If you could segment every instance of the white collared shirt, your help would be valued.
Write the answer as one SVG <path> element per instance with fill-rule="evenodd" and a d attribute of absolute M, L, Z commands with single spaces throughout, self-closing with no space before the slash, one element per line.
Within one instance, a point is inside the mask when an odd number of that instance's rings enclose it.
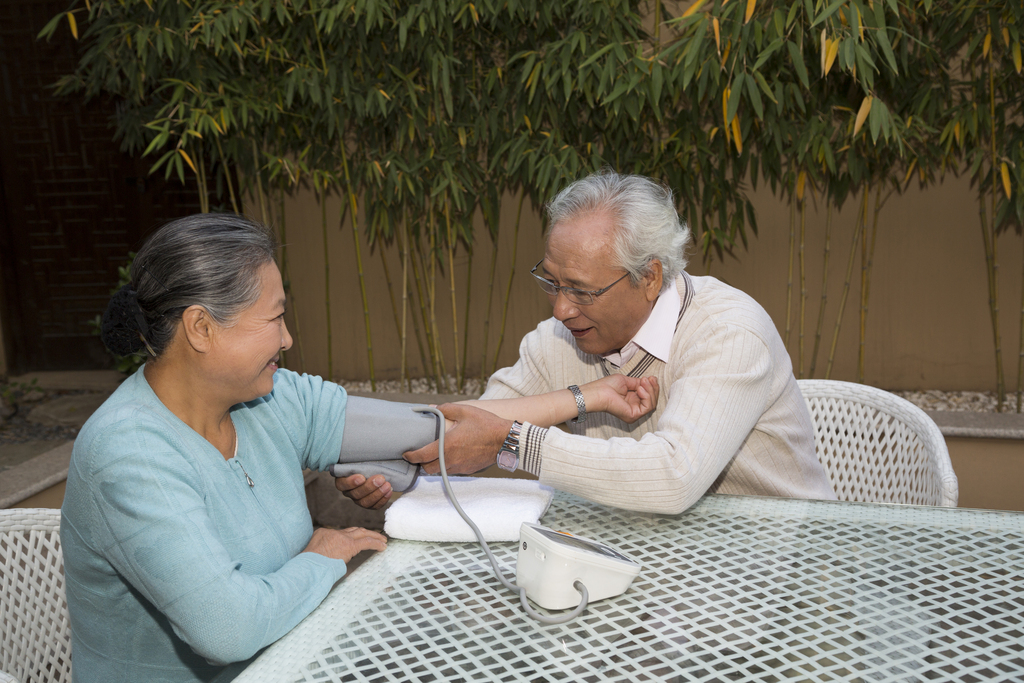
<path fill-rule="evenodd" d="M 619 368 L 629 361 L 635 354 L 641 348 L 663 362 L 668 362 L 673 337 L 679 317 L 681 302 L 677 288 L 674 282 L 660 294 L 648 318 L 634 336 L 620 351 L 601 355 L 604 359 Z"/>

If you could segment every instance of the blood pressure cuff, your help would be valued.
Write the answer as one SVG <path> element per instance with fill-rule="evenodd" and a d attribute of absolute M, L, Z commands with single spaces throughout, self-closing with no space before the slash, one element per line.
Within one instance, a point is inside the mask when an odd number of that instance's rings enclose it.
<path fill-rule="evenodd" d="M 403 403 L 349 396 L 347 401 L 344 432 L 339 462 L 328 469 L 332 475 L 339 478 L 361 473 L 368 479 L 378 474 L 384 474 L 394 491 L 401 492 L 411 487 L 419 474 L 419 466 L 403 459 L 402 454 L 422 447 L 438 439 L 442 426 L 435 415 L 412 411 L 418 404 Z"/>

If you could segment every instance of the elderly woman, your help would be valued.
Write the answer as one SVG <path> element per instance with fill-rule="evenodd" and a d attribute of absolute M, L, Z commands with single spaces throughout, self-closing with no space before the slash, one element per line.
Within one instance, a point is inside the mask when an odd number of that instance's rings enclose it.
<path fill-rule="evenodd" d="M 349 399 L 340 385 L 278 368 L 281 352 L 293 343 L 284 321 L 286 301 L 270 231 L 239 216 L 204 214 L 176 220 L 157 231 L 135 256 L 130 283 L 114 296 L 104 317 L 104 341 L 114 353 L 149 352 L 148 363 L 124 382 L 85 425 L 76 441 L 69 470 L 61 531 L 72 632 L 75 679 L 85 681 L 219 681 L 232 679 L 256 653 L 288 632 L 320 603 L 357 552 L 385 549 L 386 538 L 368 529 L 313 529 L 305 498 L 302 469 L 326 470 L 353 448 L 390 450 L 394 459 L 437 438 L 435 419 L 383 401 Z M 583 387 L 599 407 L 633 420 L 652 409 L 657 387 L 639 381 L 628 384 L 604 382 Z M 511 405 L 543 424 L 573 416 L 577 408 L 566 391 Z"/>

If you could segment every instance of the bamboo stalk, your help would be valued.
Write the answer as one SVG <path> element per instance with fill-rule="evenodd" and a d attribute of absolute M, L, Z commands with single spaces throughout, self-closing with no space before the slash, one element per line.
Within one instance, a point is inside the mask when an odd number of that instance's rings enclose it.
<path fill-rule="evenodd" d="M 487 359 L 487 348 L 488 344 L 490 320 L 492 309 L 498 251 L 498 235 L 496 232 L 493 239 L 493 244 L 489 274 L 489 283 L 486 310 L 483 326 L 483 348 L 481 362 L 481 385 L 483 386 L 489 377 Z"/>
<path fill-rule="evenodd" d="M 804 378 L 804 351 L 806 307 L 806 275 L 805 252 L 806 212 L 806 198 L 800 202 L 800 225 L 799 248 L 798 254 L 799 260 L 800 294 L 799 308 L 798 359 L 799 377 Z"/>
<path fill-rule="evenodd" d="M 790 336 L 792 324 L 793 282 L 794 256 L 796 236 L 796 222 L 795 189 L 790 201 L 790 220 L 788 269 L 785 338 L 785 346 L 788 352 L 790 345 Z"/>
<path fill-rule="evenodd" d="M 813 351 L 808 376 L 813 378 L 815 372 L 817 359 L 819 351 L 827 299 L 828 268 L 830 255 L 830 245 L 833 209 L 832 202 L 827 202 L 827 208 L 823 262 L 821 299 L 819 309 Z M 826 189 L 825 196 L 827 201 L 828 194 Z"/>
<path fill-rule="evenodd" d="M 199 188 L 200 213 L 209 213 L 209 194 L 205 169 L 200 146 L 197 144 L 193 146 L 194 157 L 198 172 L 197 177 Z"/>
<path fill-rule="evenodd" d="M 521 195 L 518 206 L 513 238 L 512 256 L 509 276 L 504 297 L 500 331 L 498 342 L 495 352 L 492 367 L 497 368 L 498 360 L 505 335 L 507 316 L 510 299 L 513 280 L 515 274 L 518 240 L 522 209 L 526 194 L 524 189 Z"/>
<path fill-rule="evenodd" d="M 998 326 L 993 264 L 994 256 L 990 238 L 987 215 L 985 208 L 985 196 L 980 196 L 979 201 L 979 218 L 981 226 L 984 249 L 988 292 L 988 299 L 990 311 L 990 319 L 995 340 L 997 334 Z M 997 339 L 995 343 L 997 366 L 997 385 L 998 387 L 999 349 L 999 344 Z"/>
<path fill-rule="evenodd" d="M 219 136 L 214 136 L 214 138 L 221 161 L 222 168 L 222 172 L 225 178 L 228 188 L 233 211 L 236 215 L 240 213 L 232 181 L 230 175 L 230 170 L 227 159 L 224 154 Z"/>
<path fill-rule="evenodd" d="M 407 392 L 411 389 L 407 375 L 408 368 L 407 353 L 407 333 L 408 311 L 408 277 L 409 255 L 407 245 L 408 236 L 406 236 L 406 245 L 403 249 L 402 297 L 401 338 L 401 359 L 400 384 Z M 403 233 L 407 228 L 405 217 L 403 215 L 402 226 Z"/>
<path fill-rule="evenodd" d="M 321 207 L 322 234 L 324 255 L 325 299 L 325 308 L 327 335 L 327 356 L 328 380 L 334 381 L 333 366 L 333 355 L 330 290 L 330 270 L 326 204 L 327 182 L 324 178 L 319 198 Z M 319 179 L 316 185 L 319 189 Z"/>
<path fill-rule="evenodd" d="M 384 249 L 378 249 L 384 273 L 395 325 L 401 341 L 401 352 L 400 387 L 406 387 L 407 383 L 406 331 L 407 289 L 407 273 L 408 267 L 407 258 L 403 258 L 402 287 L 402 306 L 401 317 L 399 316 L 398 307 L 394 296 L 393 287 L 390 275 L 390 271 Z M 396 238 L 401 249 L 400 233 L 396 230 Z"/>
<path fill-rule="evenodd" d="M 868 238 L 866 233 L 861 241 L 861 285 L 859 319 L 858 363 L 857 368 L 857 381 L 863 384 L 864 378 L 863 370 L 864 356 L 864 345 L 866 314 L 866 295 L 868 260 Z M 864 211 L 867 212 L 867 203 L 870 196 L 871 186 L 870 179 L 866 183 Z M 866 212 L 864 223 L 866 231 Z"/>
<path fill-rule="evenodd" d="M 424 290 L 429 288 L 426 282 L 426 265 L 418 240 L 415 258 L 412 259 L 414 278 L 419 305 L 420 317 L 423 329 L 429 362 L 424 358 L 424 373 L 431 372 L 434 379 L 435 389 L 440 383 L 434 348 L 435 341 L 430 330 L 428 307 L 428 297 Z M 413 324 L 417 323 L 415 315 Z"/>
<path fill-rule="evenodd" d="M 363 309 L 370 379 L 372 392 L 376 390 L 375 370 L 368 298 L 358 233 L 358 221 L 357 200 L 351 181 L 347 159 L 347 154 L 344 141 L 339 144 L 343 170 L 352 217 L 352 230 L 354 250 Z"/>
<path fill-rule="evenodd" d="M 449 287 L 451 303 L 451 312 L 454 350 L 456 386 L 461 386 L 464 368 L 460 366 L 459 337 L 455 282 L 454 243 L 451 226 L 450 205 L 447 196 L 444 203 L 444 213 L 446 225 L 447 251 L 449 268 Z"/>
<path fill-rule="evenodd" d="M 471 295 L 473 289 L 472 282 L 473 251 L 470 247 L 467 254 L 467 269 L 464 310 L 463 339 L 461 369 L 462 373 L 459 380 L 458 387 L 459 393 L 464 393 L 467 374 L 467 363 L 469 323 Z"/>
<path fill-rule="evenodd" d="M 399 317 L 398 307 L 394 295 L 392 282 L 390 276 L 390 270 L 388 266 L 384 249 L 378 249 L 382 266 L 384 273 L 386 286 L 393 315 L 393 321 L 395 325 L 397 333 L 401 334 L 402 326 Z"/>
<path fill-rule="evenodd" d="M 866 214 L 868 198 L 867 191 L 865 191 L 863 202 L 854 231 L 846 272 L 843 291 L 838 312 L 826 368 L 825 379 L 830 379 L 835 356 L 842 319 L 849 292 L 857 249 L 857 244 L 861 237 L 863 226 L 866 220 Z"/>
<path fill-rule="evenodd" d="M 411 262 L 413 270 L 412 274 L 414 284 L 419 288 L 419 282 L 415 271 L 416 259 L 410 259 L 410 241 L 412 238 L 407 212 L 403 217 L 404 228 L 403 233 L 405 241 L 404 246 L 403 268 L 407 270 Z M 429 373 L 431 365 L 428 362 L 423 340 L 422 341 L 419 320 L 414 310 L 412 315 L 413 329 L 414 337 L 417 343 L 422 371 L 425 374 Z M 408 286 L 407 279 L 405 284 L 406 298 L 412 299 L 408 293 Z M 422 301 L 422 295 L 419 300 Z"/>
<path fill-rule="evenodd" d="M 1005 400 L 1005 379 L 1002 358 L 999 316 L 998 277 L 998 258 L 996 220 L 997 191 L 998 183 L 995 108 L 995 80 L 993 64 L 994 53 L 990 53 L 989 62 L 990 147 L 990 160 L 992 180 L 991 185 L 991 214 L 988 221 L 983 219 L 983 229 L 990 244 L 991 261 L 989 266 L 990 278 L 990 307 L 993 325 L 997 380 L 997 412 L 1002 412 Z"/>
<path fill-rule="evenodd" d="M 257 196 L 261 214 L 261 221 L 266 226 L 269 222 L 269 209 L 266 195 L 263 189 L 261 170 L 261 166 L 259 162 L 258 147 L 254 137 L 251 141 L 253 152 L 254 173 L 257 191 Z"/>
<path fill-rule="evenodd" d="M 871 278 L 873 271 L 873 258 L 875 251 L 880 213 L 882 208 L 892 194 L 892 188 L 883 199 L 881 195 L 883 187 L 880 185 L 876 190 L 872 230 L 870 240 L 870 245 L 867 250 L 867 257 L 866 270 L 863 274 L 859 348 L 858 357 L 858 381 L 864 383 L 864 370 L 866 354 L 866 322 L 869 305 Z M 867 238 L 863 242 L 868 243 Z"/>
<path fill-rule="evenodd" d="M 437 238 L 433 215 L 428 198 L 428 217 L 430 257 L 430 277 L 428 283 L 430 323 L 430 329 L 435 342 L 433 349 L 435 356 L 436 365 L 439 371 L 437 379 L 437 392 L 448 393 L 446 370 L 444 364 L 436 312 L 437 255 Z"/>

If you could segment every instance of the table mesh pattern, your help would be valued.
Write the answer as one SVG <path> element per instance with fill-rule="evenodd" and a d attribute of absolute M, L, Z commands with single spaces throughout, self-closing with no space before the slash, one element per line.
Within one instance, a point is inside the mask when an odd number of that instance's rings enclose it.
<path fill-rule="evenodd" d="M 70 628 L 68 617 L 59 534 L 60 510 L 26 508 L 0 510 L 0 658 L 0 670 L 22 681 L 46 681 L 50 683 L 71 682 Z"/>
<path fill-rule="evenodd" d="M 545 521 L 583 536 L 606 540 L 637 559 L 644 567 L 625 595 L 591 604 L 583 615 L 565 626 L 543 626 L 524 615 L 515 595 L 497 584 L 481 549 L 474 544 L 420 544 L 397 542 L 371 566 L 357 590 L 374 596 L 365 607 L 331 622 L 314 623 L 282 645 L 284 653 L 312 634 L 337 633 L 275 679 L 252 677 L 244 680 L 335 681 L 827 681 L 1024 680 L 1024 534 L 994 527 L 959 527 L 915 509 L 865 524 L 861 515 L 867 506 L 817 503 L 813 515 L 794 515 L 766 499 L 752 499 L 740 513 L 727 496 L 707 498 L 682 517 L 640 515 L 601 507 L 559 494 Z M 514 573 L 516 545 L 495 547 L 499 561 Z"/>

